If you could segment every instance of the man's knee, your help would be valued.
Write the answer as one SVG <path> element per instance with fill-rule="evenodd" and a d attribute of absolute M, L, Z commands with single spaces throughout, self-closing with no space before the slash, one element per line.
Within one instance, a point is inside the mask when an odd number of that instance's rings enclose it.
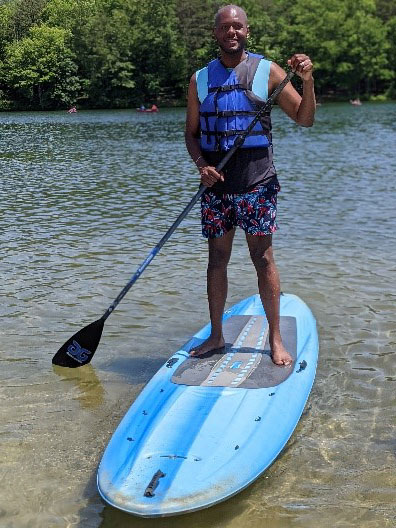
<path fill-rule="evenodd" d="M 265 272 L 269 270 L 275 264 L 271 247 L 263 251 L 255 250 L 251 250 L 250 253 L 251 259 L 258 273 L 259 272 Z"/>
<path fill-rule="evenodd" d="M 230 259 L 230 251 L 219 249 L 211 249 L 209 252 L 208 269 L 213 269 L 226 268 Z"/>
<path fill-rule="evenodd" d="M 232 230 L 222 237 L 211 239 L 209 239 L 208 254 L 208 269 L 225 269 L 227 266 L 231 256 L 233 239 L 235 231 L 236 230 Z"/>

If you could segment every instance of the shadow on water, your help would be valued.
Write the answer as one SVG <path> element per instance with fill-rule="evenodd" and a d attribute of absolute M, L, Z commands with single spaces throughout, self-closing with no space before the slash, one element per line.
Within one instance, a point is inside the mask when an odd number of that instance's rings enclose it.
<path fill-rule="evenodd" d="M 79 394 L 77 398 L 83 408 L 90 409 L 98 407 L 103 403 L 104 391 L 103 387 L 92 365 L 88 364 L 83 367 L 74 369 L 62 367 L 52 364 L 53 372 L 63 380 L 61 381 L 69 382 L 76 386 L 79 390 Z"/>
<path fill-rule="evenodd" d="M 148 381 L 155 374 L 168 358 L 138 357 L 118 357 L 105 366 L 106 370 L 123 376 L 127 382 L 133 385 L 139 385 Z"/>
<path fill-rule="evenodd" d="M 187 526 L 191 526 L 195 528 L 205 528 L 209 526 L 225 526 L 235 518 L 239 516 L 244 507 L 243 503 L 252 492 L 248 489 L 237 496 L 210 508 L 196 512 L 173 517 L 158 518 L 148 519 L 136 517 L 106 505 L 101 513 L 102 521 L 99 528 L 184 528 Z"/>
<path fill-rule="evenodd" d="M 68 368 L 52 365 L 53 372 L 65 382 L 69 382 L 79 389 L 79 395 L 77 398 L 80 402 L 83 408 L 94 408 L 99 406 L 103 403 L 104 389 L 102 384 L 98 377 L 91 363 L 79 368 Z M 121 375 L 127 383 L 134 385 L 139 385 L 149 380 L 159 369 L 164 363 L 164 358 L 130 357 L 119 357 L 105 365 L 106 371 Z"/>

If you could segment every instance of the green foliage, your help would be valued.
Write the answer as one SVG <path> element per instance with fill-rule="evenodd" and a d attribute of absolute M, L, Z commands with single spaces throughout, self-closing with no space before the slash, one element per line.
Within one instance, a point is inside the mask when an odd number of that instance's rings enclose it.
<path fill-rule="evenodd" d="M 376 3 L 376 13 L 381 20 L 386 21 L 396 16 L 396 4 L 394 1 L 386 0 L 376 0 L 375 5 Z"/>
<path fill-rule="evenodd" d="M 7 4 L 0 5 L 0 57 L 2 58 L 4 55 L 4 49 L 7 44 L 13 40 L 13 34 L 11 30 L 12 24 L 12 17 L 13 11 L 12 7 L 9 3 L 5 3 Z"/>
<path fill-rule="evenodd" d="M 12 9 L 11 27 L 13 28 L 14 35 L 16 40 L 19 40 L 25 36 L 33 25 L 39 23 L 41 16 L 41 12 L 47 1 L 48 0 L 15 0 L 14 2 L 10 2 Z"/>
<path fill-rule="evenodd" d="M 217 56 L 217 47 L 213 38 L 212 33 L 215 13 L 222 4 L 213 0 L 191 0 L 188 2 L 177 0 L 175 3 L 176 15 L 179 25 L 180 39 L 182 44 L 186 67 L 186 77 L 190 77 L 195 71 L 201 68 L 208 62 Z"/>
<path fill-rule="evenodd" d="M 71 104 L 75 99 L 81 84 L 76 74 L 77 67 L 74 61 L 75 57 L 67 44 L 70 35 L 65 29 L 51 28 L 43 25 L 39 27 L 34 26 L 29 30 L 29 35 L 21 40 L 13 42 L 6 50 L 5 60 L 2 66 L 2 75 L 13 94 L 15 99 L 19 100 L 29 107 L 55 108 L 62 104 Z"/>
<path fill-rule="evenodd" d="M 96 0 L 48 0 L 42 12 L 42 19 L 48 26 L 66 29 L 74 33 L 79 31 L 79 28 L 84 25 L 86 21 L 95 14 L 95 5 L 97 4 Z"/>
<path fill-rule="evenodd" d="M 212 35 L 214 16 L 218 8 L 226 3 L 215 0 L 58 0 L 0 0 L 0 109 L 12 104 L 25 108 L 60 108 L 76 102 L 89 107 L 124 107 L 154 103 L 165 104 L 176 100 L 183 101 L 190 76 L 218 54 Z M 386 93 L 387 97 L 395 97 L 396 23 L 395 3 L 387 0 L 241 0 L 238 4 L 245 9 L 249 17 L 250 30 L 249 49 L 262 54 L 285 67 L 290 56 L 297 52 L 307 53 L 314 60 L 316 85 L 320 94 L 343 94 L 347 98 L 362 93 L 368 97 Z"/>
<path fill-rule="evenodd" d="M 134 27 L 130 25 L 131 17 L 131 12 L 137 3 L 133 0 L 122 2 L 115 0 L 97 2 L 95 10 L 82 27 L 80 33 L 79 48 L 82 53 L 80 60 L 80 66 L 81 74 L 86 78 L 88 86 L 86 97 L 90 106 L 110 106 L 117 107 L 126 105 L 131 97 L 131 90 L 135 87 L 134 74 L 135 66 L 132 57 L 132 45 L 134 38 Z"/>
<path fill-rule="evenodd" d="M 371 0 L 365 0 L 358 3 L 354 0 L 334 0 L 330 3 L 319 0 L 297 0 L 289 10 L 284 18 L 287 22 L 282 27 L 280 36 L 283 56 L 288 56 L 292 51 L 304 52 L 311 56 L 315 64 L 317 87 L 323 91 L 327 89 L 344 90 L 350 93 L 358 93 L 363 83 L 367 89 L 372 80 L 389 80 L 392 75 L 388 67 L 387 52 L 388 45 L 386 30 L 379 18 L 375 16 L 375 3 Z M 278 3 L 286 8 L 287 1 L 279 0 Z M 307 24 L 307 12 L 309 12 L 309 24 Z"/>
<path fill-rule="evenodd" d="M 396 65 L 396 15 L 387 22 L 386 27 L 387 34 L 389 46 L 388 51 L 388 64 Z"/>
<path fill-rule="evenodd" d="M 182 82 L 181 71 L 185 72 L 187 67 L 183 48 L 178 34 L 175 13 L 175 3 L 171 1 L 146 0 L 145 2 L 139 2 L 131 18 L 133 24 L 134 40 L 132 45 L 133 59 L 136 70 L 136 83 L 138 91 L 146 101 L 155 100 L 162 91 L 173 87 L 179 96 Z"/>

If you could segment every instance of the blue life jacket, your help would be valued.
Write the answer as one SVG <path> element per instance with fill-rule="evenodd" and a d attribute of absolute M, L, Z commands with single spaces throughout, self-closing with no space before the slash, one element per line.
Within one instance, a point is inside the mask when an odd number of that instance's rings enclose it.
<path fill-rule="evenodd" d="M 260 107 L 266 101 L 254 93 L 252 89 L 256 73 L 262 59 L 266 63 L 267 75 L 265 82 L 268 87 L 269 63 L 262 56 L 248 52 L 247 58 L 230 71 L 217 59 L 210 62 L 207 67 L 207 94 L 200 106 L 200 122 L 201 138 L 200 143 L 202 151 L 227 151 L 232 147 L 237 136 L 242 134 L 248 127 Z M 267 111 L 262 117 L 245 140 L 241 148 L 267 148 L 271 146 L 271 128 L 270 111 Z"/>

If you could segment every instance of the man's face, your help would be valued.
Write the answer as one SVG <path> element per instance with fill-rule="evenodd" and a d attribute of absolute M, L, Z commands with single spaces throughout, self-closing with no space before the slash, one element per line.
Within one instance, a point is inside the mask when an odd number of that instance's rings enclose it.
<path fill-rule="evenodd" d="M 234 54 L 239 52 L 245 48 L 249 31 L 245 14 L 241 11 L 232 8 L 224 11 L 219 14 L 215 27 L 213 31 L 218 44 L 223 51 L 228 54 Z"/>

